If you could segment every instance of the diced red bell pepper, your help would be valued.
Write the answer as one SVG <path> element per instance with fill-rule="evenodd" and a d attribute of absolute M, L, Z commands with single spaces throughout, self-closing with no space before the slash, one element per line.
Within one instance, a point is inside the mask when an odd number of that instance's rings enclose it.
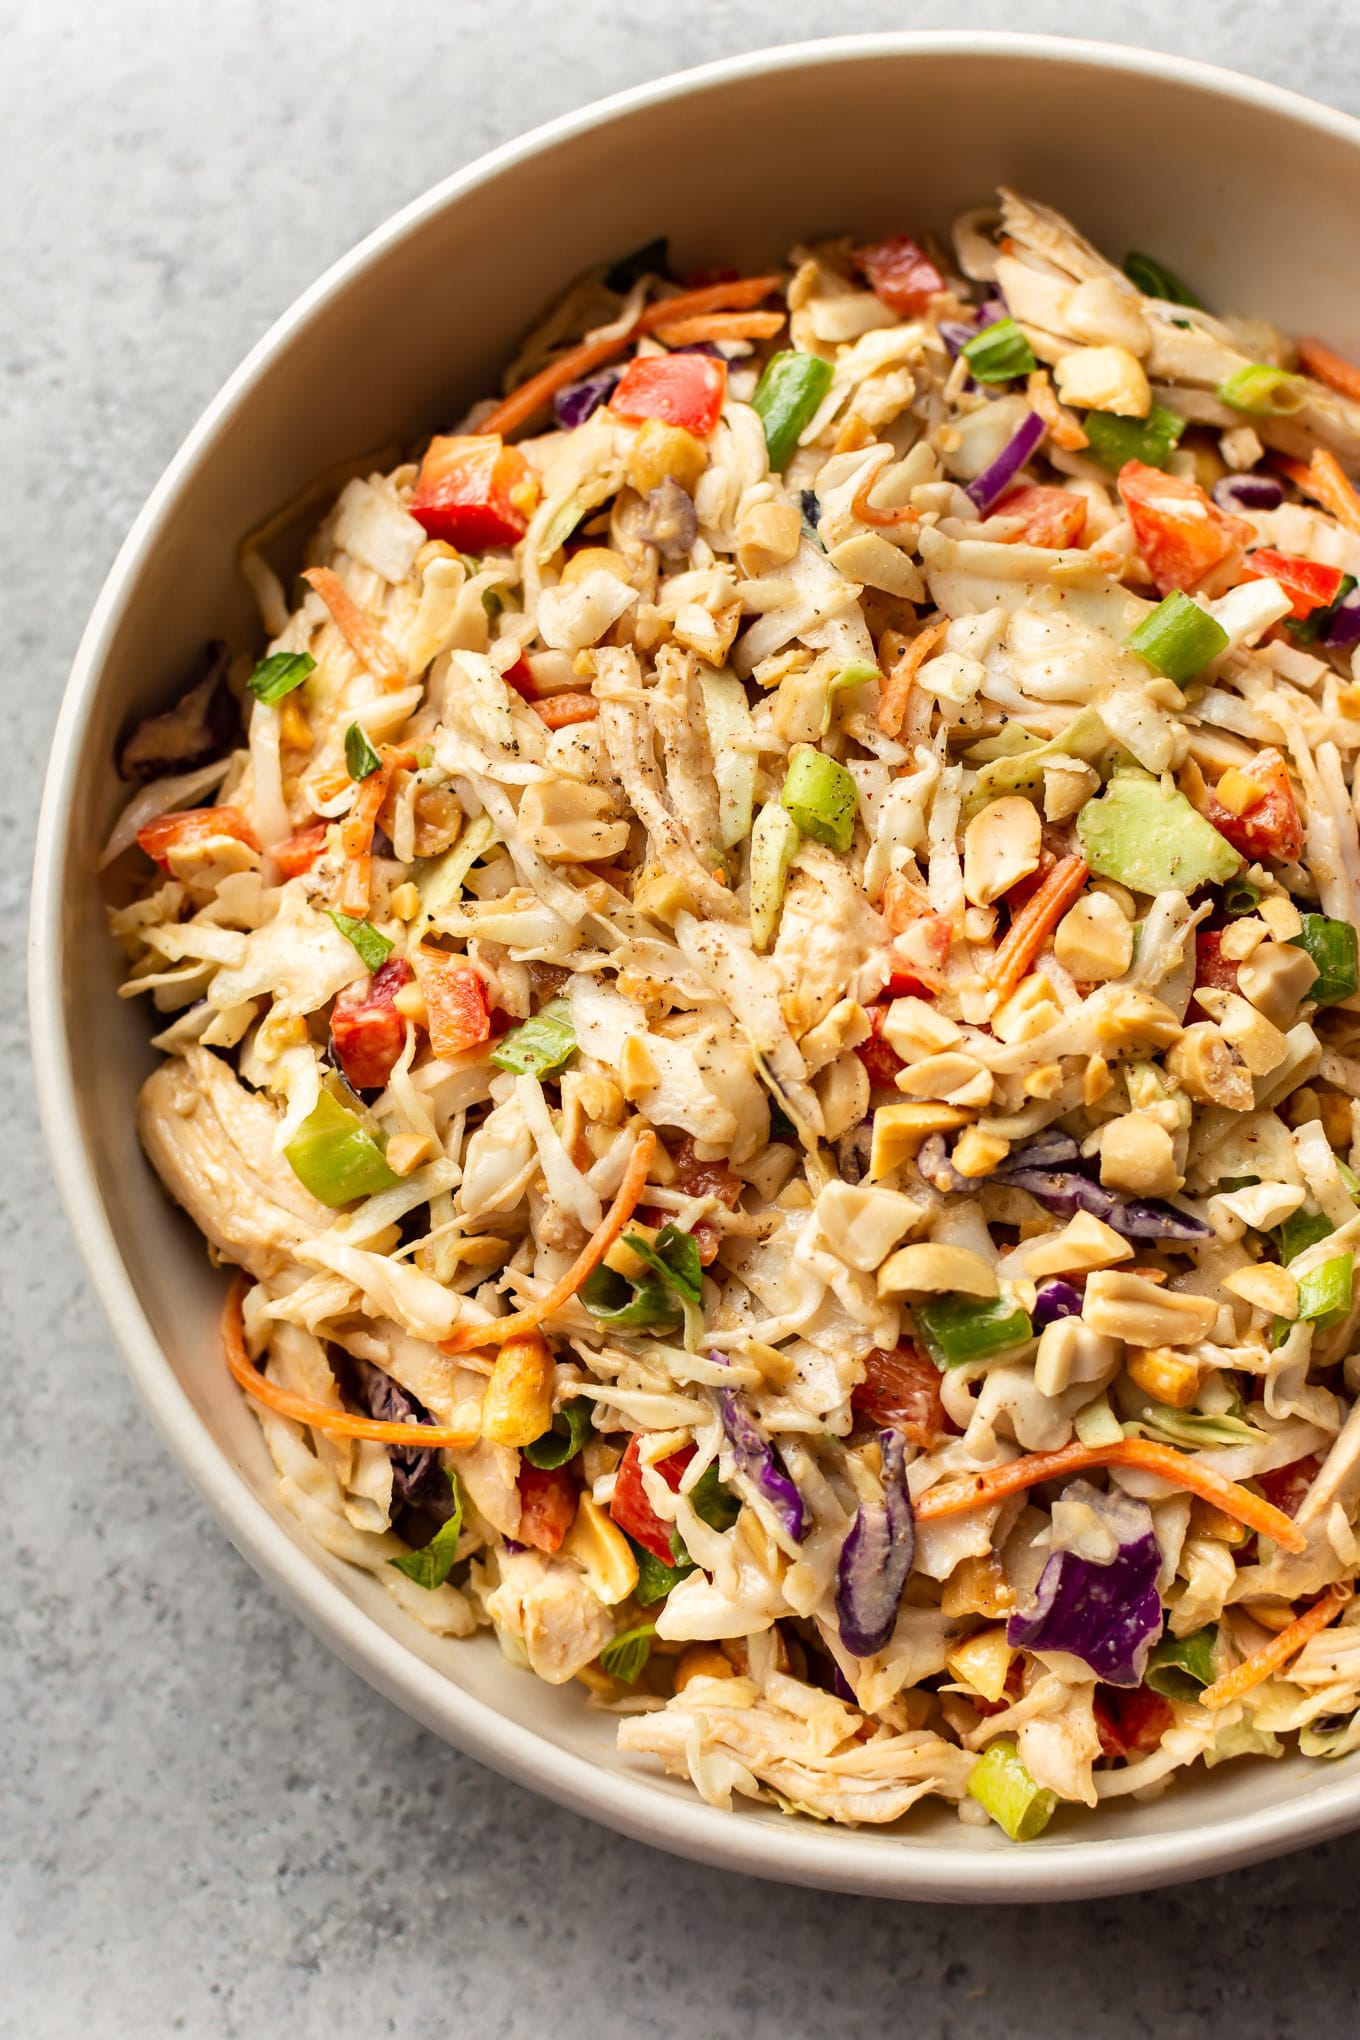
<path fill-rule="evenodd" d="M 1195 989 L 1205 988 L 1238 991 L 1238 963 L 1222 955 L 1223 930 L 1199 928 L 1195 935 Z M 1187 1020 L 1202 1021 L 1209 1017 L 1193 998 Z"/>
<path fill-rule="evenodd" d="M 1139 551 L 1163 597 L 1177 588 L 1189 593 L 1216 576 L 1226 585 L 1232 576 L 1221 571 L 1240 554 L 1255 532 L 1249 524 L 1220 510 L 1195 482 L 1131 460 L 1119 472 L 1118 488 L 1130 518 Z"/>
<path fill-rule="evenodd" d="M 1309 1454 L 1304 1458 L 1256 1476 L 1256 1484 L 1269 1502 L 1292 1519 L 1296 1516 L 1303 1501 L 1321 1469 L 1321 1461 L 1315 1454 Z"/>
<path fill-rule="evenodd" d="M 1102 1753 L 1107 1757 L 1122 1758 L 1148 1754 L 1159 1746 L 1163 1736 L 1174 1722 L 1174 1710 L 1168 1700 L 1145 1686 L 1132 1689 L 1119 1689 L 1099 1686 L 1093 1700 L 1093 1712 Z"/>
<path fill-rule="evenodd" d="M 541 492 L 538 477 L 519 449 L 505 446 L 499 435 L 435 437 L 424 455 L 409 509 L 430 536 L 468 552 L 517 542 L 524 534 Z"/>
<path fill-rule="evenodd" d="M 445 1059 L 455 1057 L 491 1038 L 492 1029 L 484 982 L 478 972 L 460 959 L 421 944 L 412 953 L 411 960 L 425 1005 L 429 1038 L 436 1055 Z"/>
<path fill-rule="evenodd" d="M 1061 549 L 1079 545 L 1085 533 L 1088 505 L 1082 496 L 1061 488 L 1032 485 L 1014 489 L 994 505 L 990 515 L 997 517 L 1021 518 L 1024 522 L 1012 541 L 1050 549 Z"/>
<path fill-rule="evenodd" d="M 1278 751 L 1268 749 L 1258 754 L 1248 766 L 1237 769 L 1258 791 L 1241 813 L 1235 813 L 1211 792 L 1201 809 L 1206 819 L 1249 861 L 1297 862 L 1303 851 L 1303 831 L 1297 803 L 1287 766 Z"/>
<path fill-rule="evenodd" d="M 578 1489 L 566 1468 L 537 1469 L 522 1458 L 518 1478 L 521 1511 L 517 1541 L 548 1553 L 556 1552 L 561 1546 L 575 1518 L 578 1504 Z"/>
<path fill-rule="evenodd" d="M 857 1416 L 878 1428 L 888 1427 L 900 1430 L 911 1443 L 927 1451 L 950 1429 L 940 1396 L 941 1372 L 911 1342 L 901 1341 L 893 1351 L 874 1349 L 865 1356 L 866 1379 L 852 1389 L 851 1402 Z"/>
<path fill-rule="evenodd" d="M 507 669 L 503 675 L 505 682 L 517 692 L 525 701 L 536 702 L 540 693 L 525 654 L 521 653 L 512 666 Z"/>
<path fill-rule="evenodd" d="M 643 1484 L 640 1456 L 641 1434 L 634 1433 L 631 1438 L 617 1472 L 610 1512 L 614 1523 L 662 1564 L 673 1567 L 676 1557 L 672 1542 L 673 1526 L 663 1521 L 652 1508 Z M 656 1464 L 656 1468 L 672 1492 L 677 1491 L 681 1476 L 694 1453 L 694 1446 L 688 1446 Z"/>
<path fill-rule="evenodd" d="M 241 811 L 228 805 L 174 811 L 156 818 L 137 831 L 136 842 L 164 871 L 171 871 L 171 855 L 190 851 L 215 838 L 231 837 L 258 851 L 259 845 L 249 822 Z"/>
<path fill-rule="evenodd" d="M 665 356 L 635 359 L 626 368 L 608 403 L 612 413 L 629 423 L 655 419 L 703 438 L 712 433 L 720 417 L 726 390 L 726 363 L 700 353 L 677 353 Z"/>
<path fill-rule="evenodd" d="M 1339 594 L 1344 577 L 1342 569 L 1283 554 L 1269 548 L 1258 548 L 1247 556 L 1242 569 L 1242 580 L 1269 578 L 1275 580 L 1292 600 L 1291 616 L 1302 622 L 1316 609 L 1330 606 Z"/>
<path fill-rule="evenodd" d="M 696 1156 L 694 1137 L 686 1136 L 672 1157 L 676 1170 L 675 1187 L 685 1195 L 693 1197 L 713 1196 L 729 1210 L 735 1209 L 744 1187 L 742 1179 L 722 1160 L 702 1160 Z M 722 1237 L 717 1228 L 701 1219 L 692 1228 L 701 1264 L 707 1267 L 715 1259 Z"/>
<path fill-rule="evenodd" d="M 903 1060 L 883 1037 L 883 1027 L 888 1013 L 888 1002 L 881 1002 L 866 1008 L 873 1032 L 869 1039 L 859 1044 L 855 1051 L 865 1068 L 872 1086 L 878 1088 L 894 1088 L 897 1073 L 906 1066 Z"/>
<path fill-rule="evenodd" d="M 946 289 L 945 280 L 938 268 L 913 239 L 903 234 L 853 250 L 852 258 L 881 302 L 900 316 L 911 317 L 926 309 L 931 296 Z"/>
<path fill-rule="evenodd" d="M 357 1090 L 384 1089 L 404 1046 L 406 1022 L 394 1004 L 396 993 L 413 978 L 410 966 L 403 959 L 389 958 L 363 989 L 340 996 L 333 1007 L 331 1021 L 331 1045 L 346 1079 Z"/>
<path fill-rule="evenodd" d="M 272 854 L 276 867 L 285 882 L 310 870 L 325 849 L 328 824 L 324 821 L 319 821 L 295 833 L 276 846 Z"/>

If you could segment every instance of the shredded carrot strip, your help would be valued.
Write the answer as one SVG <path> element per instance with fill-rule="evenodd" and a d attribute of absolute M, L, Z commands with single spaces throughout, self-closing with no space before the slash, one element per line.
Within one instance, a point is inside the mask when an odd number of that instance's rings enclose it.
<path fill-rule="evenodd" d="M 1304 338 L 1297 342 L 1298 365 L 1303 371 L 1344 397 L 1360 402 L 1360 367 L 1350 362 L 1316 339 Z"/>
<path fill-rule="evenodd" d="M 245 1347 L 243 1331 L 243 1302 L 247 1287 L 246 1277 L 238 1275 L 231 1287 L 220 1324 L 224 1356 L 233 1378 L 248 1395 L 285 1417 L 333 1436 L 429 1449 L 442 1448 L 463 1449 L 478 1443 L 479 1431 L 418 1424 L 388 1422 L 362 1417 L 283 1389 L 256 1370 Z"/>
<path fill-rule="evenodd" d="M 1262 1498 L 1196 1462 L 1194 1458 L 1168 1446 L 1141 1439 L 1125 1439 L 1118 1443 L 1089 1448 L 1075 1443 L 1052 1452 L 1028 1455 L 976 1474 L 953 1478 L 928 1491 L 915 1505 L 916 1518 L 924 1520 L 956 1514 L 997 1501 L 1045 1481 L 1096 1468 L 1124 1465 L 1152 1473 L 1201 1497 L 1292 1553 L 1304 1550 L 1306 1539 L 1289 1517 Z"/>
<path fill-rule="evenodd" d="M 1234 1669 L 1204 1689 L 1199 1696 L 1200 1705 L 1212 1711 L 1231 1703 L 1258 1685 L 1298 1653 L 1309 1640 L 1329 1626 L 1352 1597 L 1352 1588 L 1338 1584 L 1329 1589 L 1300 1616 Z"/>
<path fill-rule="evenodd" d="M 349 646 L 362 663 L 390 691 L 406 684 L 407 676 L 394 650 L 379 627 L 358 608 L 332 569 L 321 567 L 307 570 L 302 577 L 320 595 Z"/>
<path fill-rule="evenodd" d="M 910 505 L 885 508 L 873 504 L 870 500 L 870 492 L 890 461 L 877 462 L 861 483 L 852 498 L 851 513 L 854 518 L 873 527 L 890 528 L 913 526 L 919 523 L 919 513 Z"/>
<path fill-rule="evenodd" d="M 942 619 L 928 626 L 909 641 L 884 681 L 881 691 L 877 719 L 882 730 L 890 737 L 896 737 L 901 729 L 908 702 L 918 671 L 941 643 L 948 628 L 948 620 Z"/>
<path fill-rule="evenodd" d="M 1049 934 L 1084 887 L 1089 871 L 1086 861 L 1077 855 L 1061 858 L 1015 916 L 986 973 L 989 983 L 1006 995 L 1022 980 Z"/>
<path fill-rule="evenodd" d="M 393 772 L 400 766 L 414 766 L 416 756 L 411 750 L 382 746 L 380 767 L 362 781 L 355 799 L 341 826 L 341 845 L 344 861 L 339 903 L 341 911 L 352 916 L 364 916 L 370 903 L 372 867 L 372 841 L 378 818 L 387 797 Z"/>
<path fill-rule="evenodd" d="M 647 1127 L 640 1133 L 613 1204 L 573 1265 L 543 1298 L 519 1311 L 483 1325 L 458 1328 L 443 1344 L 443 1350 L 458 1353 L 486 1344 L 499 1344 L 533 1330 L 572 1299 L 618 1238 L 641 1197 L 657 1143 L 655 1132 Z"/>
<path fill-rule="evenodd" d="M 641 334 L 656 331 L 662 326 L 724 310 L 751 308 L 780 288 L 782 280 L 778 275 L 733 280 L 682 293 L 646 307 L 629 331 L 603 339 L 582 342 L 563 353 L 505 397 L 477 426 L 478 433 L 507 435 L 527 422 L 557 392 L 594 369 L 618 357 Z"/>
<path fill-rule="evenodd" d="M 1027 385 L 1027 400 L 1031 409 L 1041 417 L 1054 444 L 1064 451 L 1079 451 L 1089 446 L 1089 438 L 1072 413 L 1061 404 L 1053 390 L 1046 371 L 1039 368 L 1031 373 Z"/>
<path fill-rule="evenodd" d="M 549 730 L 554 730 L 596 719 L 600 712 L 600 704 L 592 694 L 577 691 L 541 698 L 530 705 Z"/>
<path fill-rule="evenodd" d="M 1353 485 L 1342 469 L 1334 453 L 1327 449 L 1315 449 L 1308 469 L 1311 490 L 1321 504 L 1349 531 L 1360 534 L 1360 499 Z"/>
<path fill-rule="evenodd" d="M 772 338 L 785 324 L 784 313 L 755 311 L 702 314 L 655 327 L 656 337 L 669 346 L 686 346 L 697 342 Z"/>

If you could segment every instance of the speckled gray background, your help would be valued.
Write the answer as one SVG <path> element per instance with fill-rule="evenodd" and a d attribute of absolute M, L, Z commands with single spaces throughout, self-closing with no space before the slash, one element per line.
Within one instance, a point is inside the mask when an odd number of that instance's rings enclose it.
<path fill-rule="evenodd" d="M 1360 111 L 1360 46 L 1343 35 L 1357 0 L 1121 0 L 911 6 L 864 0 L 851 14 L 815 0 L 575 0 L 8 0 L 0 12 L 0 623 L 0 1128 L 0 2034 L 29 2040 L 470 2033 L 489 2036 L 874 2036 L 899 2029 L 919 2040 L 1028 2040 L 1028 2036 L 1342 2036 L 1359 2028 L 1360 1837 L 1181 1892 L 1035 1911 L 906 1908 L 777 1888 L 671 1861 L 537 1801 L 430 1739 L 343 1669 L 275 1603 L 204 1516 L 142 1419 L 73 1255 L 44 1166 L 26 1066 L 21 937 L 34 809 L 57 697 L 89 605 L 127 525 L 187 427 L 251 342 L 325 265 L 409 196 L 493 144 L 596 95 L 724 53 L 851 28 L 997 26 L 1109 36 L 1228 62 Z"/>

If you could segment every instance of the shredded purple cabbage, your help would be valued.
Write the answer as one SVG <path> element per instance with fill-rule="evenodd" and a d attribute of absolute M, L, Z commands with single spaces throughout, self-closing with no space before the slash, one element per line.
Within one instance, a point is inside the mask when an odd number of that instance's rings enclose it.
<path fill-rule="evenodd" d="M 1081 1659 L 1107 1684 L 1130 1688 L 1141 1685 L 1149 1650 L 1162 1629 L 1163 1611 L 1156 1584 L 1162 1560 L 1149 1507 L 1115 1489 L 1106 1494 L 1081 1481 L 1066 1488 L 1063 1500 L 1085 1503 L 1117 1540 L 1117 1549 L 1106 1564 L 1069 1550 L 1054 1550 L 1045 1564 L 1032 1606 L 1009 1617 L 1006 1638 L 1011 1645 L 1042 1651 L 1064 1651 Z"/>
<path fill-rule="evenodd" d="M 1360 642 L 1360 587 L 1347 595 L 1337 607 L 1324 639 L 1324 644 L 1330 649 L 1350 649 Z"/>
<path fill-rule="evenodd" d="M 1037 1133 L 1022 1149 L 1008 1157 L 1001 1167 L 1006 1170 L 1017 1168 L 1055 1168 L 1078 1162 L 1080 1150 L 1076 1140 L 1056 1127 L 1048 1127 Z"/>
<path fill-rule="evenodd" d="M 600 373 L 580 379 L 557 392 L 553 401 L 556 423 L 564 429 L 573 429 L 585 422 L 612 393 L 623 372 L 618 369 L 607 369 Z"/>
<path fill-rule="evenodd" d="M 922 1142 L 916 1157 L 918 1171 L 925 1180 L 941 1192 L 961 1193 L 976 1188 L 975 1182 L 963 1176 L 951 1163 L 943 1134 L 937 1133 L 928 1136 Z"/>
<path fill-rule="evenodd" d="M 796 1486 L 781 1467 L 769 1442 L 764 1438 L 738 1393 L 721 1387 L 714 1392 L 737 1469 L 759 1493 L 793 1541 L 802 1541 L 808 1527 L 803 1502 Z M 709 1355 L 715 1362 L 726 1364 L 724 1356 L 715 1352 Z"/>
<path fill-rule="evenodd" d="M 987 469 L 967 486 L 965 491 L 984 517 L 1011 485 L 1017 475 L 1042 441 L 1047 428 L 1042 418 L 1032 411 L 1027 413 L 1007 445 Z"/>
<path fill-rule="evenodd" d="M 1083 1296 L 1071 1283 L 1055 1279 L 1041 1283 L 1037 1289 L 1034 1306 L 1030 1314 L 1033 1326 L 1037 1332 L 1058 1319 L 1081 1314 Z"/>
<path fill-rule="evenodd" d="M 1199 1242 L 1214 1237 L 1208 1224 L 1158 1200 L 1138 1200 L 1120 1195 L 1073 1170 L 1021 1167 L 998 1171 L 995 1180 L 1025 1191 L 1061 1218 L 1069 1218 L 1079 1209 L 1101 1219 L 1125 1239 L 1147 1242 L 1160 1241 Z"/>
<path fill-rule="evenodd" d="M 1233 513 L 1243 510 L 1272 510 L 1282 505 L 1284 492 L 1281 483 L 1272 476 L 1246 473 L 1225 475 L 1215 483 L 1212 492 L 1215 503 L 1223 510 Z"/>
<path fill-rule="evenodd" d="M 906 1481 L 903 1433 L 886 1429 L 878 1435 L 882 1455 L 883 1503 L 861 1504 L 842 1547 L 838 1565 L 835 1601 L 840 1637 L 847 1650 L 861 1658 L 873 1656 L 884 1647 L 893 1633 L 903 1589 L 913 1562 L 915 1547 L 914 1515 Z"/>
<path fill-rule="evenodd" d="M 957 321 L 941 321 L 937 329 L 951 356 L 956 359 L 968 341 L 973 338 L 977 329 L 974 324 Z"/>
<path fill-rule="evenodd" d="M 433 1424 L 433 1419 L 425 1407 L 381 1369 L 353 1355 L 349 1361 L 367 1414 L 382 1422 Z M 442 1479 L 438 1450 L 389 1445 L 395 1502 L 413 1506 L 442 1498 L 448 1491 Z"/>

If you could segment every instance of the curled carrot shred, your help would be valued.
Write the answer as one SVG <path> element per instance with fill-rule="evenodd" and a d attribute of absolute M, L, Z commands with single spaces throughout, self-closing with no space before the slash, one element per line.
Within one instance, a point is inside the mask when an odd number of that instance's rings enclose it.
<path fill-rule="evenodd" d="M 679 347 L 698 342 L 771 338 L 780 331 L 786 321 L 783 313 L 754 311 L 699 314 L 688 318 L 670 321 L 655 328 L 656 337 L 668 346 Z"/>
<path fill-rule="evenodd" d="M 882 528 L 915 527 L 919 522 L 919 513 L 910 505 L 883 508 L 870 502 L 870 492 L 890 462 L 886 460 L 876 463 L 857 488 L 851 502 L 851 513 L 854 518 L 873 527 Z"/>
<path fill-rule="evenodd" d="M 943 619 L 928 626 L 908 642 L 885 678 L 881 689 L 877 717 L 881 729 L 890 737 L 897 737 L 901 730 L 909 698 L 919 669 L 941 644 L 948 627 L 948 621 Z"/>
<path fill-rule="evenodd" d="M 1089 865 L 1078 855 L 1069 855 L 1058 862 L 1016 914 L 987 971 L 988 982 L 1007 996 L 1027 973 L 1034 958 L 1066 910 L 1081 893 L 1089 873 Z"/>
<path fill-rule="evenodd" d="M 1316 449 L 1308 465 L 1283 455 L 1272 455 L 1272 464 L 1279 472 L 1333 515 L 1348 530 L 1360 534 L 1360 498 L 1333 453 L 1325 449 Z"/>
<path fill-rule="evenodd" d="M 1196 1462 L 1192 1456 L 1153 1441 L 1127 1438 L 1104 1446 L 1088 1447 L 1075 1443 L 1048 1453 L 1026 1455 L 985 1471 L 949 1479 L 924 1494 L 914 1507 L 918 1521 L 947 1516 L 989 1504 L 1046 1481 L 1097 1468 L 1124 1466 L 1154 1474 L 1207 1500 L 1235 1520 L 1263 1534 L 1287 1551 L 1299 1553 L 1307 1542 L 1291 1518 L 1264 1499 Z"/>
<path fill-rule="evenodd" d="M 356 657 L 390 691 L 406 684 L 407 675 L 393 648 L 377 625 L 359 609 L 333 570 L 324 566 L 307 570 L 302 577 L 320 596 Z"/>
<path fill-rule="evenodd" d="M 440 1448 L 463 1449 L 476 1444 L 480 1431 L 446 1426 L 391 1422 L 362 1417 L 282 1388 L 257 1371 L 251 1361 L 244 1342 L 243 1303 L 248 1284 L 244 1275 L 238 1275 L 232 1284 L 222 1315 L 221 1332 L 225 1361 L 235 1381 L 248 1395 L 285 1417 L 336 1438 L 349 1438 L 430 1449 Z"/>
<path fill-rule="evenodd" d="M 1216 1710 L 1232 1702 L 1261 1683 L 1297 1654 L 1308 1641 L 1328 1627 L 1352 1597 L 1352 1588 L 1339 1584 L 1330 1588 L 1299 1617 L 1231 1671 L 1204 1689 L 1199 1696 L 1199 1704 L 1209 1710 Z"/>
<path fill-rule="evenodd" d="M 485 1344 L 500 1344 L 534 1330 L 571 1300 L 602 1260 L 621 1233 L 641 1197 L 657 1144 L 656 1135 L 649 1127 L 640 1133 L 614 1201 L 573 1265 L 544 1297 L 523 1309 L 483 1325 L 460 1327 L 443 1344 L 443 1350 L 457 1354 Z"/>
<path fill-rule="evenodd" d="M 1297 343 L 1298 364 L 1301 370 L 1345 398 L 1360 402 L 1360 367 L 1347 360 L 1320 341 L 1312 338 L 1302 338 Z"/>
<path fill-rule="evenodd" d="M 600 704 L 592 694 L 576 691 L 541 698 L 530 705 L 548 729 L 555 730 L 596 719 L 600 712 Z"/>
<path fill-rule="evenodd" d="M 370 905 L 372 871 L 372 843 L 378 817 L 386 800 L 393 772 L 399 767 L 415 765 L 415 753 L 409 749 L 382 746 L 379 767 L 361 782 L 353 804 L 341 825 L 341 845 L 344 858 L 339 904 L 345 914 L 362 917 Z"/>
<path fill-rule="evenodd" d="M 1045 370 L 1036 368 L 1029 377 L 1027 384 L 1027 400 L 1031 409 L 1037 413 L 1045 424 L 1049 438 L 1062 450 L 1077 452 L 1089 446 L 1089 437 L 1073 415 L 1058 399 Z"/>
<path fill-rule="evenodd" d="M 658 331 L 661 327 L 716 312 L 752 308 L 781 287 L 780 276 L 760 276 L 710 285 L 647 305 L 628 331 L 591 341 L 584 341 L 563 353 L 505 397 L 476 426 L 477 433 L 507 435 L 529 421 L 559 390 L 622 354 L 639 335 Z"/>

